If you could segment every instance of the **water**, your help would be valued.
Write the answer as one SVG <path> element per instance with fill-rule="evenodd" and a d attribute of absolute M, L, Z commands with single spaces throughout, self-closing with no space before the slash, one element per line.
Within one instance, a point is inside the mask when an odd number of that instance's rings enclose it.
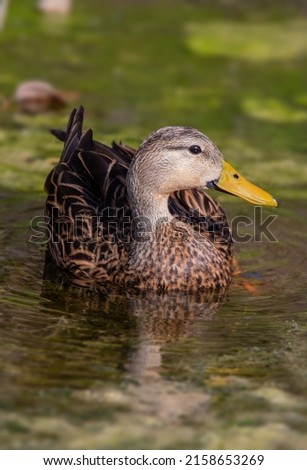
<path fill-rule="evenodd" d="M 48 19 L 33 9 L 33 1 L 11 2 L 0 39 L 1 88 L 0 115 L 1 220 L 0 399 L 0 447 L 13 449 L 112 448 L 307 449 L 307 352 L 306 247 L 307 215 L 306 124 L 307 24 L 303 7 L 273 0 L 257 7 L 256 2 L 204 2 L 176 1 L 176 9 L 172 2 L 140 1 L 75 0 L 71 15 L 63 20 Z M 87 127 L 93 126 L 96 138 L 109 143 L 115 138 L 135 147 L 149 132 L 166 125 L 191 125 L 208 134 L 238 170 L 282 201 L 279 209 L 267 209 L 262 215 L 279 214 L 270 227 L 278 242 L 251 242 L 236 245 L 243 274 L 235 277 L 226 297 L 134 294 L 113 289 L 96 294 L 70 289 L 64 291 L 58 283 L 43 281 L 44 247 L 28 243 L 30 219 L 43 213 L 42 185 L 62 146 L 48 135 L 48 128 L 65 128 L 70 108 L 58 114 L 23 116 L 5 104 L 20 82 L 32 79 L 46 80 L 63 90 L 79 93 L 79 97 L 71 106 L 85 105 Z M 253 218 L 253 207 L 230 196 L 217 195 L 231 220 L 238 215 Z"/>
<path fill-rule="evenodd" d="M 0 435 L 2 448 L 257 448 L 307 448 L 307 379 L 306 274 L 303 269 L 306 262 L 305 239 L 296 215 L 290 215 L 295 203 L 286 202 L 272 228 L 279 243 L 252 243 L 237 246 L 244 274 L 235 277 L 227 296 L 216 297 L 175 295 L 158 296 L 152 293 L 134 294 L 116 291 L 89 294 L 86 290 L 62 289 L 58 283 L 42 280 L 44 253 L 42 248 L 28 243 L 30 219 L 42 213 L 43 201 L 39 197 L 7 194 L 2 207 L 2 218 L 7 222 L 2 231 L 3 268 L 0 343 L 0 366 L 2 373 L 0 396 Z M 305 211 L 304 202 L 295 204 L 295 214 Z M 229 204 L 227 210 L 230 215 L 236 214 L 235 205 Z M 296 238 L 292 238 L 289 227 L 297 227 Z"/>

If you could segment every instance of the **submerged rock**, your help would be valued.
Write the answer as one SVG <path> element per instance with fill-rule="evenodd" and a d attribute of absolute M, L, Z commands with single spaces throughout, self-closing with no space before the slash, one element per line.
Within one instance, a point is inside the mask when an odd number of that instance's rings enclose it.
<path fill-rule="evenodd" d="M 44 81 L 34 80 L 32 81 L 22 82 L 16 89 L 12 100 L 20 111 L 31 114 L 35 114 L 45 112 L 49 110 L 58 110 L 64 107 L 78 95 L 73 92 L 67 92 L 56 89 L 53 85 Z"/>

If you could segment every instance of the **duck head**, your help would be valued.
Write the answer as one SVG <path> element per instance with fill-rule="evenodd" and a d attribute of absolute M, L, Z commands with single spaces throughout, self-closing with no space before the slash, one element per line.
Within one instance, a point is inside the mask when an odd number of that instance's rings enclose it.
<path fill-rule="evenodd" d="M 139 147 L 129 169 L 127 177 L 128 192 L 133 201 L 133 205 L 138 205 L 144 196 L 148 204 L 163 205 L 171 193 L 178 190 L 195 188 L 202 189 L 215 189 L 235 195 L 255 204 L 277 207 L 277 202 L 270 194 L 251 183 L 242 176 L 224 159 L 222 154 L 209 138 L 194 128 L 177 126 L 162 128 L 152 133 Z"/>

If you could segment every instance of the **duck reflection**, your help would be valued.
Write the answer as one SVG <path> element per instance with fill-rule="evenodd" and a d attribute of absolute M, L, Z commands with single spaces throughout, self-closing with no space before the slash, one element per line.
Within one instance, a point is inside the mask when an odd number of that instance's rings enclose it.
<path fill-rule="evenodd" d="M 42 304 L 48 305 L 48 310 L 61 311 L 62 315 L 49 334 L 55 335 L 58 340 L 61 336 L 72 337 L 76 340 L 78 335 L 88 350 L 77 351 L 86 357 L 86 376 L 91 366 L 89 360 L 100 367 L 99 386 L 95 375 L 87 385 L 83 381 L 81 389 L 75 392 L 75 398 L 87 403 L 99 402 L 100 406 L 117 406 L 118 400 L 123 401 L 127 409 L 141 420 L 152 418 L 160 423 L 178 423 L 185 416 L 194 416 L 196 420 L 200 410 L 206 410 L 210 401 L 209 396 L 200 389 L 185 389 L 179 381 L 164 377 L 163 369 L 167 356 L 167 345 L 182 339 L 196 335 L 201 320 L 208 321 L 213 319 L 221 305 L 226 301 L 227 291 L 210 292 L 188 295 L 177 293 L 160 295 L 152 292 L 123 292 L 113 287 L 97 291 L 92 289 L 78 288 L 51 280 L 45 277 L 42 293 Z M 77 372 L 82 375 L 82 363 Z"/>
<path fill-rule="evenodd" d="M 212 320 L 227 297 L 227 289 L 216 291 L 208 291 L 190 295 L 179 293 L 159 294 L 152 292 L 143 292 L 128 290 L 123 291 L 113 286 L 107 286 L 98 290 L 93 286 L 87 289 L 66 284 L 65 278 L 59 278 L 57 268 L 50 269 L 50 266 L 45 269 L 42 293 L 42 304 L 48 306 L 48 310 L 62 311 L 68 315 L 65 322 L 61 321 L 54 328 L 58 335 L 62 324 L 65 329 L 69 326 L 75 329 L 75 335 L 79 333 L 83 339 L 88 335 L 88 339 L 105 341 L 107 337 L 121 337 L 125 358 L 122 358 L 124 367 L 136 378 L 161 365 L 162 361 L 162 354 L 161 350 L 165 344 L 186 337 L 195 335 L 197 331 L 197 321 L 202 320 Z"/>

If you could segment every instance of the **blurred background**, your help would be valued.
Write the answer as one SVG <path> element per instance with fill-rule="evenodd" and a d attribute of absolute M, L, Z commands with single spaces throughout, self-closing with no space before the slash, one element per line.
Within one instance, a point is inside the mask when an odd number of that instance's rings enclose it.
<path fill-rule="evenodd" d="M 307 0 L 75 0 L 67 1 L 1 0 L 0 7 L 0 142 L 2 239 L 2 325 L 0 363 L 4 371 L 0 395 L 1 447 L 11 448 L 307 448 L 306 289 L 307 171 L 306 159 L 307 91 Z M 189 125 L 207 133 L 237 170 L 270 192 L 281 202 L 277 219 L 270 227 L 279 243 L 253 243 L 237 248 L 239 259 L 253 287 L 248 291 L 239 281 L 232 287 L 228 301 L 209 302 L 201 299 L 128 299 L 122 297 L 79 299 L 42 284 L 43 251 L 28 245 L 29 221 L 43 213 L 44 199 L 43 186 L 47 173 L 60 156 L 61 146 L 49 133 L 50 128 L 64 129 L 72 106 L 85 105 L 85 126 L 94 128 L 94 137 L 107 143 L 117 139 L 135 147 L 152 131 L 164 125 Z M 253 214 L 252 206 L 226 195 L 216 195 L 230 217 Z"/>
<path fill-rule="evenodd" d="M 72 1 L 70 14 L 49 14 L 37 9 L 35 1 L 27 0 L 21 2 L 8 2 L 6 19 L 2 21 L 0 61 L 1 65 L 1 99 L 13 97 L 17 86 L 22 82 L 30 80 L 45 80 L 58 89 L 80 94 L 60 115 L 23 119 L 10 109 L 1 113 L 1 144 L 2 184 L 9 189 L 40 189 L 48 167 L 47 157 L 58 156 L 60 146 L 45 132 L 51 127 L 65 127 L 70 108 L 81 103 L 86 107 L 86 125 L 95 127 L 96 136 L 107 141 L 120 138 L 135 146 L 152 130 L 165 125 L 186 124 L 199 128 L 213 139 L 229 159 L 252 175 L 258 176 L 274 190 L 283 171 L 282 186 L 293 192 L 297 169 L 295 162 L 303 162 L 306 146 L 305 136 L 307 113 L 306 70 L 307 39 L 306 24 L 307 4 L 302 0 L 264 1 L 217 0 L 163 1 L 104 0 Z M 306 181 L 305 165 L 299 171 Z"/>

